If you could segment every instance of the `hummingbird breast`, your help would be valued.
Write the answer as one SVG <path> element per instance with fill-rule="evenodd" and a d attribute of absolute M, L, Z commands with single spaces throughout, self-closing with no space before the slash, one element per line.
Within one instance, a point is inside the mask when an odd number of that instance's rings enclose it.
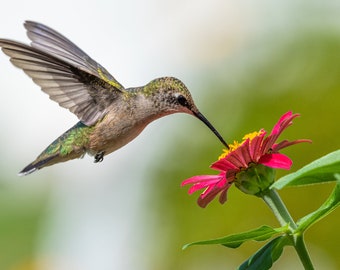
<path fill-rule="evenodd" d="M 97 123 L 93 131 L 90 136 L 89 142 L 87 148 L 87 152 L 92 155 L 102 152 L 106 155 L 120 148 L 128 143 L 138 136 L 150 122 L 160 117 L 151 110 L 147 110 L 147 101 L 142 100 L 145 98 L 139 96 L 132 99 L 134 100 L 124 101 L 119 104 L 113 104 L 105 117 L 101 121 Z"/>
<path fill-rule="evenodd" d="M 106 155 L 120 148 L 125 145 L 131 141 L 140 134 L 147 124 L 139 123 L 135 123 L 131 121 L 125 121 L 119 118 L 115 115 L 108 113 L 102 121 L 97 124 L 93 132 L 90 137 L 88 148 L 89 154 L 94 155 L 97 153 L 102 152 Z"/>

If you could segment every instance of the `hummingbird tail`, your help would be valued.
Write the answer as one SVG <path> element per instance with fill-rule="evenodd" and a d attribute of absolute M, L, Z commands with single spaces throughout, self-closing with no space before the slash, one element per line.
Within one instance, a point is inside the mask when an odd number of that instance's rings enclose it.
<path fill-rule="evenodd" d="M 33 162 L 28 165 L 22 170 L 17 174 L 20 176 L 24 176 L 32 173 L 44 167 L 50 165 L 47 163 L 50 163 L 53 159 L 57 157 L 59 155 L 55 155 L 46 158 L 42 160 L 37 160 Z"/>
<path fill-rule="evenodd" d="M 85 153 L 85 149 L 77 149 L 79 150 L 74 150 L 66 155 L 64 155 L 60 152 L 52 154 L 53 155 L 46 153 L 46 150 L 34 161 L 25 167 L 18 175 L 21 176 L 25 176 L 45 167 L 53 165 L 57 163 L 68 161 L 74 159 L 83 157 Z"/>
<path fill-rule="evenodd" d="M 35 161 L 26 166 L 18 175 L 22 176 L 30 174 L 44 167 L 53 165 L 54 164 L 82 157 L 86 152 L 86 145 L 88 138 L 88 136 L 91 131 L 91 127 L 86 126 L 82 122 L 78 122 L 77 124 L 60 136 L 53 142 L 37 157 Z"/>

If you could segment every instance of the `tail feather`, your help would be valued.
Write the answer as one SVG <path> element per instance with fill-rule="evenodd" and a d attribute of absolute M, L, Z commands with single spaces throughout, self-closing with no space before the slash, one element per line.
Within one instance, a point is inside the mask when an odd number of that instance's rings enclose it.
<path fill-rule="evenodd" d="M 37 159 L 25 167 L 18 175 L 22 176 L 30 174 L 44 167 L 52 165 L 60 162 L 64 162 L 73 159 L 82 157 L 86 151 L 86 144 L 89 134 L 93 128 L 85 125 L 81 122 L 78 123 L 60 136 L 45 149 L 37 158 Z"/>
<path fill-rule="evenodd" d="M 48 163 L 52 160 L 58 156 L 59 155 L 53 155 L 55 156 L 50 156 L 42 160 L 36 161 L 33 162 L 28 165 L 22 170 L 17 174 L 20 176 L 24 176 L 32 173 L 46 166 L 48 166 Z"/>

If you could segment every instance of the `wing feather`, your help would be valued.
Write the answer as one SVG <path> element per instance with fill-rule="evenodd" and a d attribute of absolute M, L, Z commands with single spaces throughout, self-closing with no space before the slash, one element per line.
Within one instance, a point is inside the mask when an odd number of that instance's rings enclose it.
<path fill-rule="evenodd" d="M 27 35 L 32 42 L 31 44 L 33 48 L 34 47 L 53 55 L 57 55 L 58 57 L 71 64 L 86 72 L 105 80 L 115 87 L 120 90 L 124 90 L 124 88 L 107 70 L 94 60 L 90 57 L 82 50 L 71 41 L 61 34 L 49 27 L 45 25 L 35 22 L 31 21 L 27 21 L 23 24 L 27 30 Z"/>
<path fill-rule="evenodd" d="M 12 63 L 17 67 L 23 70 L 34 82 L 40 86 L 42 90 L 50 96 L 50 99 L 56 101 L 61 106 L 73 112 L 85 125 L 92 125 L 103 117 L 107 113 L 106 108 L 120 96 L 125 89 L 102 67 L 79 48 L 65 37 L 48 27 L 34 22 L 26 22 L 25 25 L 29 37 L 32 41 L 32 47 L 18 42 L 4 39 L 0 39 L 0 46 L 5 54 L 9 56 Z"/>

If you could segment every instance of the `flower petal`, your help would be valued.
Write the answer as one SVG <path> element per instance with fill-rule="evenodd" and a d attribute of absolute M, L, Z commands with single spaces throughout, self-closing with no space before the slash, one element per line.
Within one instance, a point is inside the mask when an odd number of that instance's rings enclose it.
<path fill-rule="evenodd" d="M 207 190 L 206 194 L 201 194 L 197 200 L 197 203 L 200 207 L 205 208 L 217 195 L 220 191 L 219 189 L 215 188 L 215 189 L 211 187 L 209 190 Z"/>
<path fill-rule="evenodd" d="M 272 147 L 280 135 L 286 128 L 292 124 L 292 120 L 297 117 L 301 115 L 297 114 L 294 114 L 290 111 L 283 115 L 275 125 L 272 130 L 269 136 L 265 139 L 264 144 L 262 148 L 262 153 L 265 153 L 269 151 Z"/>
<path fill-rule="evenodd" d="M 307 139 L 300 139 L 298 140 L 290 141 L 286 140 L 282 141 L 279 143 L 273 145 L 272 148 L 273 151 L 276 152 L 282 149 L 292 145 L 305 142 L 312 143 L 312 141 Z"/>
<path fill-rule="evenodd" d="M 221 188 L 215 187 L 217 186 L 212 186 L 210 187 L 201 194 L 198 199 L 197 202 L 200 207 L 205 208 L 220 192 L 221 194 L 219 199 L 220 203 L 224 203 L 226 200 L 226 195 L 228 190 L 231 185 L 231 184 L 226 182 L 226 184 Z"/>
<path fill-rule="evenodd" d="M 185 180 L 181 183 L 181 187 L 182 186 L 189 184 L 194 184 L 202 182 L 215 182 L 222 177 L 219 175 L 197 175 L 199 176 L 194 176 Z"/>
<path fill-rule="evenodd" d="M 236 181 L 236 186 L 243 191 L 249 190 L 249 183 L 253 183 L 258 190 L 263 190 L 262 186 L 267 183 L 265 179 L 274 179 L 274 169 L 290 169 L 292 165 L 292 160 L 288 157 L 278 152 L 280 150 L 284 148 L 299 143 L 312 141 L 303 139 L 292 141 L 284 140 L 278 143 L 276 142 L 278 138 L 285 129 L 292 124 L 292 120 L 300 115 L 294 114 L 290 111 L 282 116 L 274 126 L 270 134 L 267 137 L 267 133 L 263 128 L 258 132 L 249 133 L 243 137 L 242 143 L 235 142 L 231 144 L 229 149 L 223 153 L 219 160 L 213 163 L 210 167 L 215 170 L 219 171 L 219 175 L 201 175 L 192 177 L 182 182 L 182 186 L 189 184 L 193 185 L 189 189 L 188 193 L 191 194 L 199 190 L 203 190 L 198 199 L 197 203 L 202 207 L 206 207 L 218 194 L 220 203 L 224 203 L 227 199 L 227 192 L 232 183 Z M 251 174 L 252 168 L 256 168 L 257 175 Z M 242 175 L 248 177 L 247 181 L 243 181 Z M 264 168 L 263 172 L 259 171 L 259 168 Z M 252 176 L 256 176 L 254 181 Z M 249 193 L 253 195 L 258 193 Z"/>
<path fill-rule="evenodd" d="M 225 182 L 224 180 L 223 182 L 223 177 L 219 177 L 217 181 L 213 182 L 200 182 L 195 184 L 189 188 L 188 193 L 190 195 L 195 192 L 201 189 L 207 188 L 208 189 L 212 187 L 215 187 L 224 186 Z M 206 190 L 202 193 L 204 193 L 208 190 Z"/>
<path fill-rule="evenodd" d="M 226 202 L 226 195 L 228 188 L 232 185 L 227 180 L 225 172 L 221 171 L 218 175 L 205 175 L 195 176 L 188 179 L 182 182 L 181 186 L 188 184 L 193 184 L 189 189 L 188 193 L 191 194 L 196 191 L 201 189 L 205 189 L 198 198 L 198 202 L 199 206 L 204 207 L 208 204 L 221 192 L 220 198 L 220 202 Z"/>
<path fill-rule="evenodd" d="M 189 188 L 188 193 L 191 194 L 201 189 L 208 188 L 201 194 L 204 194 L 208 189 L 216 186 L 218 188 L 223 187 L 226 183 L 227 182 L 224 171 L 217 175 L 201 175 L 192 177 L 182 182 L 181 186 L 183 186 L 188 184 L 192 184 L 194 185 Z"/>
<path fill-rule="evenodd" d="M 244 165 L 248 166 L 248 165 L 252 160 L 250 149 L 250 145 L 251 141 L 252 140 L 248 139 L 243 143 L 244 144 L 237 149 L 238 151 L 239 149 L 239 156 L 240 158 L 244 164 Z"/>
<path fill-rule="evenodd" d="M 225 158 L 223 158 L 213 163 L 210 167 L 213 169 L 223 171 L 238 169 L 238 167 L 236 166 L 231 162 Z"/>
<path fill-rule="evenodd" d="M 224 204 L 227 200 L 227 192 L 229 188 L 231 185 L 229 182 L 228 186 L 225 187 L 222 191 L 219 198 L 219 202 L 222 204 Z"/>
<path fill-rule="evenodd" d="M 291 124 L 292 117 L 293 115 L 291 111 L 288 111 L 288 112 L 281 116 L 281 117 L 277 123 L 274 126 L 270 134 L 270 136 L 272 135 L 276 135 L 281 133 L 283 129 L 284 129 L 290 124 Z M 298 116 L 297 113 L 295 117 Z"/>
<path fill-rule="evenodd" d="M 270 153 L 262 156 L 258 162 L 258 163 L 272 168 L 276 168 L 289 170 L 292 165 L 292 162 L 290 158 L 280 153 Z"/>
<path fill-rule="evenodd" d="M 246 168 L 248 165 L 248 161 L 247 163 L 245 159 L 242 155 L 242 149 L 240 149 L 244 147 L 244 145 L 242 145 L 227 155 L 225 159 L 226 159 L 232 163 L 235 167 L 240 168 Z"/>
<path fill-rule="evenodd" d="M 256 161 L 260 158 L 263 153 L 262 152 L 262 146 L 264 139 L 265 134 L 266 136 L 266 131 L 262 129 L 260 131 L 260 135 L 259 135 L 252 140 L 249 147 L 249 151 L 251 156 L 251 160 L 255 162 Z"/>

